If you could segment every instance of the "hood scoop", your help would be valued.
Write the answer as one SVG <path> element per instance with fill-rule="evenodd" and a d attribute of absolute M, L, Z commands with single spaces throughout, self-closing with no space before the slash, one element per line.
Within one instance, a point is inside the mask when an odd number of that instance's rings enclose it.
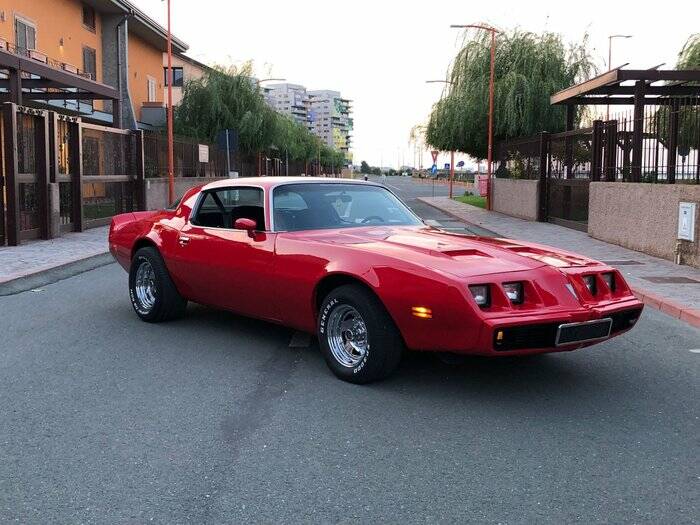
<path fill-rule="evenodd" d="M 441 252 L 444 253 L 443 254 L 456 259 L 488 258 L 491 258 L 491 256 L 479 250 L 475 249 L 454 249 Z"/>
<path fill-rule="evenodd" d="M 587 259 L 566 254 L 558 253 L 554 253 L 536 248 L 525 246 L 509 246 L 508 249 L 522 256 L 536 260 L 550 266 L 558 268 L 577 266 L 588 266 L 596 264 L 596 263 Z"/>

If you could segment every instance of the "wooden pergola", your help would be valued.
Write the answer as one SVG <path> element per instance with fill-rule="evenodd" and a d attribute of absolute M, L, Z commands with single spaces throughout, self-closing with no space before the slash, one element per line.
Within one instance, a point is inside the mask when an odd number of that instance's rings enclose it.
<path fill-rule="evenodd" d="M 550 98 L 551 105 L 566 105 L 566 131 L 573 131 L 576 106 L 587 105 L 596 105 L 601 106 L 612 105 L 617 106 L 622 105 L 633 106 L 632 159 L 632 179 L 637 181 L 641 179 L 644 132 L 645 106 L 670 106 L 669 119 L 669 134 L 667 148 L 673 154 L 669 155 L 669 173 L 675 174 L 675 155 L 678 143 L 678 111 L 681 106 L 696 106 L 700 104 L 700 70 L 662 70 L 655 68 L 644 70 L 629 70 L 618 68 L 606 72 L 596 77 L 553 94 Z"/>

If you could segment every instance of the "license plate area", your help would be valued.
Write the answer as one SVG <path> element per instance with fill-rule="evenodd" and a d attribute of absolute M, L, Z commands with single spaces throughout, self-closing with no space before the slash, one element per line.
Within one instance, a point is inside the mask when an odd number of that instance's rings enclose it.
<path fill-rule="evenodd" d="M 558 327 L 555 342 L 556 346 L 561 346 L 594 341 L 608 338 L 611 332 L 612 322 L 611 318 L 583 322 L 563 324 Z"/>

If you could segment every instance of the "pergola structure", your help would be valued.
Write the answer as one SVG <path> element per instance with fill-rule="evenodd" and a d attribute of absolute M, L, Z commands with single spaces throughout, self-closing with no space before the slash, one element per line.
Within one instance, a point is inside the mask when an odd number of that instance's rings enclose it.
<path fill-rule="evenodd" d="M 120 98 L 118 90 L 110 86 L 94 81 L 87 75 L 65 64 L 54 61 L 43 55 L 35 53 L 35 57 L 23 50 L 12 51 L 10 44 L 6 44 L 7 48 L 0 47 L 0 71 L 4 71 L 7 78 L 0 78 L 0 102 L 10 102 L 21 105 L 27 101 L 36 101 L 45 102 L 53 100 L 111 100 L 113 115 L 120 115 Z M 119 127 L 119 118 L 113 118 L 113 126 Z"/>
<path fill-rule="evenodd" d="M 644 70 L 629 70 L 618 68 L 606 72 L 596 77 L 553 94 L 550 98 L 551 105 L 565 105 L 567 109 L 566 114 L 566 132 L 573 131 L 576 105 L 626 105 L 634 107 L 633 115 L 634 125 L 632 135 L 632 180 L 639 181 L 641 177 L 644 131 L 645 106 L 670 106 L 668 143 L 669 157 L 669 175 L 675 175 L 675 154 L 677 150 L 679 121 L 677 112 L 681 106 L 696 106 L 700 104 L 700 70 L 662 70 L 655 68 Z"/>

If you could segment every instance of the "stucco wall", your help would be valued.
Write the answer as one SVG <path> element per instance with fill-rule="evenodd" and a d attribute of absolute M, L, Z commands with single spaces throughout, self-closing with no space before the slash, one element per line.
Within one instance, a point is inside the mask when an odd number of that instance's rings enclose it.
<path fill-rule="evenodd" d="M 168 201 L 168 178 L 152 178 L 146 180 L 146 209 L 151 210 L 164 209 L 170 204 Z M 222 178 L 210 177 L 181 177 L 175 178 L 175 195 L 177 199 L 182 196 L 184 192 L 193 187 L 206 184 L 218 180 Z"/>
<path fill-rule="evenodd" d="M 173 68 L 178 67 L 183 67 L 183 87 L 173 86 L 172 92 L 173 96 L 173 105 L 178 106 L 182 100 L 183 94 L 184 84 L 191 80 L 195 80 L 203 77 L 206 73 L 205 69 L 189 61 L 182 58 L 175 53 L 172 55 L 172 64 Z M 163 100 L 167 102 L 167 87 L 164 83 L 163 88 Z M 163 53 L 163 68 L 167 68 L 167 53 Z"/>
<path fill-rule="evenodd" d="M 128 39 L 128 63 L 129 89 L 134 112 L 138 121 L 141 117 L 141 109 L 144 102 L 148 101 L 148 95 L 147 78 L 152 77 L 155 81 L 155 97 L 157 102 L 163 102 L 163 88 L 164 78 L 162 62 L 162 51 L 153 46 L 134 34 L 129 32 Z"/>
<path fill-rule="evenodd" d="M 537 220 L 539 188 L 539 180 L 504 179 L 494 178 L 492 181 L 492 190 L 493 194 L 492 203 L 492 209 L 498 212 L 519 218 L 533 221 Z"/>
<path fill-rule="evenodd" d="M 592 237 L 670 260 L 674 260 L 677 240 L 678 218 L 678 206 L 681 201 L 697 202 L 700 209 L 700 186 L 681 184 L 668 185 L 662 184 L 593 182 L 590 186 L 588 233 Z M 700 218 L 696 216 L 695 242 L 682 241 L 682 263 L 700 268 Z"/>
<path fill-rule="evenodd" d="M 96 60 L 96 74 L 98 82 L 103 82 L 102 73 L 102 20 L 100 12 L 96 11 L 95 31 L 82 24 L 82 2 L 75 0 L 0 0 L 0 9 L 4 14 L 4 21 L 0 21 L 0 36 L 11 44 L 16 45 L 15 22 L 17 16 L 36 28 L 36 49 L 54 60 L 70 64 L 83 70 L 83 47 L 88 47 L 95 50 Z M 95 109 L 102 109 L 102 101 L 94 101 Z"/>

